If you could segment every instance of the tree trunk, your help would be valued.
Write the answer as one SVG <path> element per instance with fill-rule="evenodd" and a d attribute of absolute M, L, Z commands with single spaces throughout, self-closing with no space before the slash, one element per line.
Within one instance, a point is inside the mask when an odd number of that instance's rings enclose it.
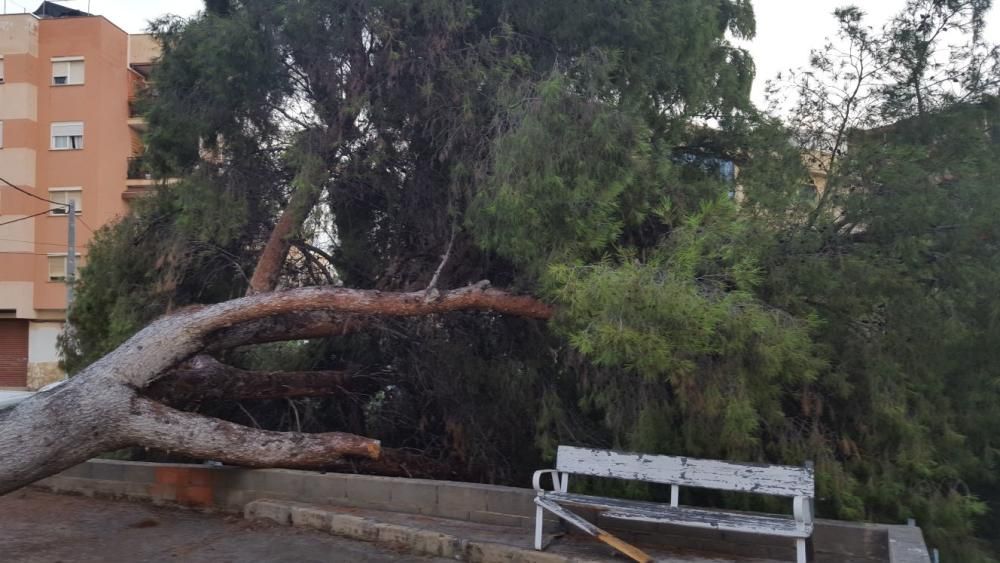
<path fill-rule="evenodd" d="M 134 392 L 122 385 L 108 385 L 98 378 L 74 378 L 50 391 L 38 394 L 10 408 L 0 411 L 0 495 L 9 492 L 89 459 L 100 453 L 124 447 L 125 443 L 119 436 Z"/>
<path fill-rule="evenodd" d="M 240 346 L 264 339 L 296 339 L 344 329 L 343 316 L 419 316 L 463 310 L 480 310 L 539 319 L 550 319 L 554 309 L 531 297 L 519 296 L 488 288 L 487 282 L 442 293 L 430 300 L 425 292 L 395 293 L 337 288 L 309 288 L 261 294 L 209 306 L 187 308 L 153 322 L 122 345 L 58 387 L 36 395 L 0 413 L 0 495 L 73 466 L 103 452 L 130 446 L 143 446 L 172 451 L 183 455 L 257 467 L 331 467 L 342 463 L 345 458 L 378 459 L 381 451 L 379 441 L 340 433 L 312 434 L 268 432 L 179 411 L 144 397 L 138 393 L 204 350 Z"/>
<path fill-rule="evenodd" d="M 251 295 L 272 291 L 276 288 L 278 279 L 292 243 L 292 239 L 295 232 L 303 223 L 318 201 L 320 190 L 314 186 L 302 185 L 293 192 L 291 199 L 271 232 L 267 243 L 258 260 L 246 294 Z"/>

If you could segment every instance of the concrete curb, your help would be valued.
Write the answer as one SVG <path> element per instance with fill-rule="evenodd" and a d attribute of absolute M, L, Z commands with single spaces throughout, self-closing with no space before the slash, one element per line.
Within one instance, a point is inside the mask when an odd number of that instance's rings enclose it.
<path fill-rule="evenodd" d="M 357 540 L 373 542 L 414 554 L 447 558 L 474 563 L 585 563 L 593 560 L 576 558 L 498 543 L 467 540 L 452 535 L 421 528 L 381 522 L 373 518 L 351 515 L 329 508 L 287 501 L 263 499 L 247 503 L 243 516 L 248 520 L 266 520 L 280 524 L 329 532 L 335 535 Z"/>
<path fill-rule="evenodd" d="M 41 481 L 35 485 L 56 492 L 121 498 L 240 514 L 250 502 L 265 500 L 331 508 L 333 512 L 372 511 L 403 516 L 403 521 L 389 520 L 404 525 L 410 522 L 404 517 L 445 519 L 449 522 L 501 526 L 528 539 L 533 529 L 535 510 L 533 489 L 466 483 L 276 469 L 249 470 L 235 467 L 92 460 Z M 818 519 L 814 535 L 818 561 L 866 563 L 929 563 L 930 559 L 919 527 L 856 523 Z M 663 526 L 650 523 L 611 521 L 593 514 L 595 523 L 628 541 L 652 548 L 679 549 L 776 560 L 794 559 L 793 544 L 761 536 Z M 469 560 L 482 561 L 471 555 L 471 548 L 461 547 L 460 553 Z M 510 545 L 531 546 L 503 539 Z M 463 533 L 445 528 L 460 537 Z"/>

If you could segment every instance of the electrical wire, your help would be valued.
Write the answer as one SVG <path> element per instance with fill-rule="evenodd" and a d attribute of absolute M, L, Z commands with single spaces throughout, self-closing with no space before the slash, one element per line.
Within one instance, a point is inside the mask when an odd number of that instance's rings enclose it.
<path fill-rule="evenodd" d="M 2 223 L 0 223 L 0 227 L 12 224 L 30 219 L 39 216 L 48 214 L 50 210 L 47 210 L 42 212 L 31 215 Z"/>
<path fill-rule="evenodd" d="M 28 196 L 44 202 L 69 208 L 69 204 L 61 203 L 41 197 L 18 187 L 6 179 L 0 176 L 0 181 L 17 191 Z"/>
<path fill-rule="evenodd" d="M 1 254 L 8 256 L 12 255 L 17 256 L 64 256 L 68 253 L 64 252 L 52 252 L 48 253 L 26 252 L 4 252 Z M 77 257 L 82 257 L 81 253 L 77 252 Z"/>
<path fill-rule="evenodd" d="M 29 244 L 58 247 L 63 248 L 67 247 L 66 243 L 53 243 L 33 241 L 28 241 L 15 239 L 1 238 L 0 237 L 0 241 L 9 242 L 15 242 Z"/>

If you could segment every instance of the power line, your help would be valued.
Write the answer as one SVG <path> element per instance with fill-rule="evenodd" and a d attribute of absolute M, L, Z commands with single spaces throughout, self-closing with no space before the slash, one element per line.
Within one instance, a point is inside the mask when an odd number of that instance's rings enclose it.
<path fill-rule="evenodd" d="M 44 202 L 69 208 L 68 204 L 56 202 L 39 196 L 18 187 L 12 183 L 1 176 L 0 177 L 0 181 L 19 192 L 28 196 Z"/>
<path fill-rule="evenodd" d="M 15 251 L 13 252 L 0 252 L 0 255 L 6 255 L 29 256 L 66 256 L 68 252 L 52 252 L 48 253 L 26 252 Z M 76 252 L 77 256 L 82 256 L 80 252 Z"/>
<path fill-rule="evenodd" d="M 56 202 L 36 195 L 26 191 L 18 187 L 2 177 L 0 177 L 0 181 L 4 182 L 8 186 L 24 194 L 41 201 L 56 205 L 57 205 L 69 208 L 69 204 Z M 94 229 L 85 222 L 82 217 L 78 217 L 78 220 L 92 233 L 94 233 Z"/>
<path fill-rule="evenodd" d="M 0 238 L 0 241 L 9 242 L 17 242 L 21 243 L 38 245 L 51 246 L 63 248 L 67 247 L 65 243 L 52 243 L 36 241 L 28 241 L 16 239 Z"/>
<path fill-rule="evenodd" d="M 38 213 L 10 221 L 4 222 L 5 223 L 0 223 L 0 227 L 12 224 L 30 219 L 39 216 L 48 214 L 49 210 Z"/>

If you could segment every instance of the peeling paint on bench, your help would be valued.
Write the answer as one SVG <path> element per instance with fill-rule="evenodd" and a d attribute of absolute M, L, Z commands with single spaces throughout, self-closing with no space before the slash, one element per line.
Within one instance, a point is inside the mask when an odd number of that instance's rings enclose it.
<path fill-rule="evenodd" d="M 602 515 L 607 518 L 649 522 L 726 531 L 734 531 L 773 536 L 796 538 L 805 538 L 811 536 L 813 529 L 813 524 L 800 528 L 793 518 L 771 515 L 704 510 L 690 507 L 676 508 L 657 503 L 588 496 L 569 493 L 551 493 L 547 492 L 540 497 L 565 505 L 595 508 L 605 510 Z"/>
<path fill-rule="evenodd" d="M 814 497 L 815 491 L 813 470 L 805 467 L 740 463 L 682 457 L 629 453 L 565 446 L 559 446 L 556 469 L 561 472 L 583 475 L 624 479 L 682 486 L 790 497 L 802 496 Z"/>
<path fill-rule="evenodd" d="M 672 525 L 795 539 L 797 563 L 807 563 L 813 560 L 812 535 L 813 531 L 815 486 L 814 472 L 811 464 L 801 467 L 734 462 L 622 452 L 566 446 L 559 446 L 557 453 L 556 470 L 538 470 L 532 479 L 538 496 L 536 514 L 535 549 L 543 549 L 543 511 L 552 506 L 565 505 L 599 509 L 605 518 L 667 524 Z M 788 497 L 793 501 L 793 518 L 764 514 L 749 514 L 678 506 L 680 486 Z M 666 484 L 671 486 L 671 500 L 670 505 L 572 494 L 568 490 L 570 474 Z M 555 491 L 542 490 L 541 479 L 544 474 L 551 474 Z"/>

